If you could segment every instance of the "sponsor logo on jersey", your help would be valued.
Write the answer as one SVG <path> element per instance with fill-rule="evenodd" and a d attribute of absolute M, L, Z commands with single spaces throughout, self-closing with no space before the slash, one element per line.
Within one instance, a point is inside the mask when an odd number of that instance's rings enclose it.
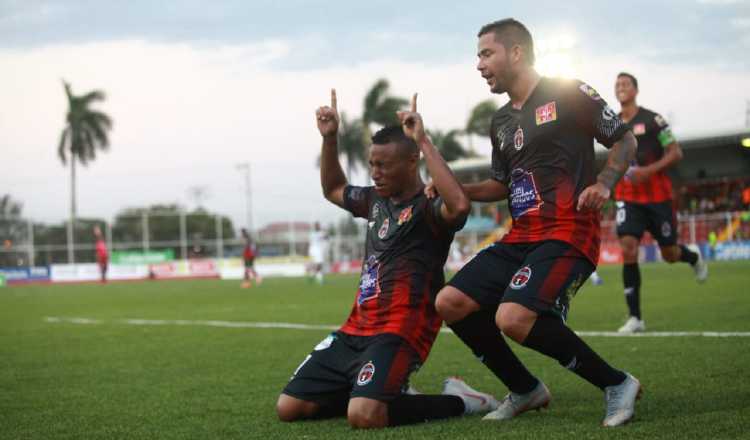
<path fill-rule="evenodd" d="M 398 225 L 401 225 L 411 220 L 413 211 L 412 206 L 409 206 L 401 211 L 398 221 Z"/>
<path fill-rule="evenodd" d="M 372 361 L 368 361 L 360 370 L 357 377 L 357 385 L 362 386 L 366 385 L 371 382 L 374 376 L 375 372 L 375 367 Z"/>
<path fill-rule="evenodd" d="M 667 125 L 667 123 L 665 119 L 660 115 L 657 114 L 654 118 L 654 120 L 659 127 L 663 127 Z"/>
<path fill-rule="evenodd" d="M 638 123 L 633 126 L 633 133 L 636 135 L 642 135 L 646 133 L 646 128 L 644 123 Z"/>
<path fill-rule="evenodd" d="M 607 105 L 605 105 L 602 111 L 602 118 L 607 121 L 610 121 L 616 118 L 617 114 Z"/>
<path fill-rule="evenodd" d="M 372 217 L 374 218 L 378 216 L 379 214 L 380 209 L 380 205 L 377 203 L 376 202 L 373 206 L 372 211 Z"/>
<path fill-rule="evenodd" d="M 373 256 L 370 256 L 365 264 L 363 264 L 357 300 L 358 305 L 360 305 L 367 301 L 377 297 L 380 289 L 378 284 L 379 264 Z"/>
<path fill-rule="evenodd" d="M 594 100 L 600 100 L 602 99 L 596 90 L 590 86 L 584 83 L 579 86 L 579 90 L 585 94 L 589 97 Z"/>
<path fill-rule="evenodd" d="M 543 203 L 540 195 L 536 187 L 533 174 L 522 169 L 514 169 L 511 174 L 511 184 L 509 197 L 511 214 L 514 220 L 525 214 L 532 211 L 538 210 Z"/>
<path fill-rule="evenodd" d="M 501 151 L 504 147 L 505 139 L 506 136 L 504 127 L 502 127 L 497 131 L 496 136 L 498 147 Z"/>
<path fill-rule="evenodd" d="M 524 142 L 524 134 L 523 129 L 519 126 L 514 135 L 514 146 L 516 150 L 521 150 L 523 146 Z"/>
<path fill-rule="evenodd" d="M 532 272 L 529 266 L 524 266 L 515 273 L 512 278 L 510 283 L 510 287 L 515 290 L 521 289 L 526 286 L 531 277 Z"/>
<path fill-rule="evenodd" d="M 556 106 L 556 102 L 553 101 L 546 104 L 536 108 L 535 112 L 536 122 L 536 126 L 540 125 L 557 120 Z"/>
<path fill-rule="evenodd" d="M 381 226 L 378 231 L 378 238 L 383 239 L 387 236 L 389 227 L 389 218 L 386 218 L 383 222 Z"/>

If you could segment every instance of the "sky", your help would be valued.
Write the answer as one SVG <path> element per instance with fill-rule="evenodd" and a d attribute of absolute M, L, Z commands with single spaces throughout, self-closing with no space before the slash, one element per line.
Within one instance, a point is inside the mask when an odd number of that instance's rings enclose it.
<path fill-rule="evenodd" d="M 58 140 L 64 125 L 67 104 L 61 80 L 69 81 L 76 95 L 100 88 L 108 98 L 96 107 L 114 119 L 110 148 L 85 168 L 78 166 L 78 215 L 112 220 L 120 209 L 175 202 L 191 209 L 197 205 L 190 188 L 205 188 L 204 208 L 231 217 L 237 226 L 246 225 L 244 179 L 236 165 L 251 163 L 252 222 L 256 228 L 275 221 L 336 221 L 346 214 L 322 199 L 316 162 L 321 142 L 314 121 L 314 109 L 329 102 L 329 89 L 337 88 L 339 109 L 354 117 L 361 116 L 363 96 L 379 77 L 389 79 L 392 94 L 406 97 L 419 92 L 419 109 L 428 128 L 446 130 L 464 127 L 473 105 L 492 97 L 500 106 L 508 97 L 491 94 L 476 69 L 476 33 L 484 23 L 511 16 L 525 23 L 536 40 L 537 68 L 544 75 L 574 77 L 588 82 L 616 109 L 613 86 L 617 72 L 628 71 L 639 78 L 639 103 L 666 116 L 679 138 L 744 126 L 750 91 L 750 0 L 611 1 L 482 1 L 466 2 L 422 1 L 399 2 L 303 1 L 72 1 L 0 0 L 0 195 L 9 194 L 23 205 L 23 215 L 40 223 L 62 222 L 68 215 L 70 203 L 70 171 L 57 157 Z M 478 154 L 489 155 L 489 140 L 476 137 L 472 143 Z M 352 177 L 355 184 L 367 184 L 365 172 Z"/>

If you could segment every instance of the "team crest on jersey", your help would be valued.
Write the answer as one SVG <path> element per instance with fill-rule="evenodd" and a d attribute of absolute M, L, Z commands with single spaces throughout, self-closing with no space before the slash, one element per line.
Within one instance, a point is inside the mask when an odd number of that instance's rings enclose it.
<path fill-rule="evenodd" d="M 542 199 L 537 189 L 532 172 L 528 172 L 522 169 L 517 168 L 512 171 L 511 176 L 511 184 L 509 197 L 511 214 L 514 220 L 525 214 L 539 209 L 543 203 Z"/>
<path fill-rule="evenodd" d="M 602 99 L 601 97 L 596 90 L 587 84 L 584 83 L 579 86 L 579 90 L 592 99 L 597 101 Z"/>
<path fill-rule="evenodd" d="M 557 120 L 556 106 L 556 102 L 552 101 L 542 106 L 536 108 L 535 112 L 536 126 Z"/>
<path fill-rule="evenodd" d="M 514 146 L 516 150 L 521 150 L 524 144 L 524 134 L 523 129 L 519 126 L 514 135 Z"/>
<path fill-rule="evenodd" d="M 524 266 L 515 273 L 512 278 L 510 283 L 510 287 L 515 290 L 517 290 L 525 287 L 530 279 L 532 274 L 532 272 L 529 266 Z"/>
<path fill-rule="evenodd" d="M 357 377 L 357 385 L 362 386 L 366 385 L 371 382 L 374 376 L 375 372 L 375 367 L 372 361 L 368 361 L 360 370 Z"/>
<path fill-rule="evenodd" d="M 633 131 L 634 135 L 641 135 L 645 134 L 646 130 L 645 124 L 643 123 L 638 123 L 633 126 Z"/>
<path fill-rule="evenodd" d="M 378 231 L 378 238 L 383 239 L 387 236 L 389 228 L 389 218 L 386 218 L 383 222 L 381 226 Z"/>
<path fill-rule="evenodd" d="M 401 211 L 398 221 L 398 225 L 401 225 L 411 220 L 413 211 L 413 207 L 409 206 Z"/>

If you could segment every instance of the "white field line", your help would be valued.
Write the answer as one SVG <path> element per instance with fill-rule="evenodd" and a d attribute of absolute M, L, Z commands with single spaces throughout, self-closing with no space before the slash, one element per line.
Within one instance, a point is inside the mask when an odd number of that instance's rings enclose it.
<path fill-rule="evenodd" d="M 164 320 L 142 319 L 118 319 L 110 322 L 117 324 L 148 326 L 197 326 L 231 328 L 291 329 L 306 330 L 337 330 L 340 326 L 324 325 L 315 325 L 279 322 L 252 322 L 205 320 Z M 629 334 L 601 331 L 577 331 L 577 335 L 592 337 L 634 337 L 638 338 L 657 337 L 716 337 L 720 338 L 735 337 L 750 337 L 750 332 L 715 332 L 711 331 L 703 332 L 678 331 L 672 332 L 646 332 Z M 88 324 L 105 324 L 106 321 L 88 318 L 45 317 L 45 321 L 51 323 Z M 447 333 L 452 333 L 451 329 L 443 327 L 440 332 Z"/>

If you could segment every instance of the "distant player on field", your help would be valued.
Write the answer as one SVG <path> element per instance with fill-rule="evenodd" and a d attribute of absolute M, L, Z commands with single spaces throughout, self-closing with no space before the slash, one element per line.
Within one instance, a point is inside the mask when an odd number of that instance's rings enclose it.
<path fill-rule="evenodd" d="M 398 113 L 403 125 L 386 127 L 373 135 L 369 158 L 370 173 L 375 186 L 359 187 L 349 185 L 339 163 L 337 147 L 338 116 L 335 91 L 331 92 L 331 105 L 317 109 L 317 126 L 323 138 L 320 170 L 323 193 L 329 201 L 358 217 L 367 219 L 366 251 L 359 286 L 351 313 L 342 327 L 319 343 L 296 370 L 277 402 L 278 417 L 283 421 L 346 415 L 350 426 L 357 428 L 375 428 L 416 423 L 494 409 L 496 402 L 492 396 L 477 392 L 456 377 L 446 380 L 442 395 L 405 394 L 409 377 L 426 359 L 442 323 L 434 308 L 434 296 L 444 282 L 443 269 L 454 234 L 464 223 L 470 206 L 465 194 L 431 141 L 426 137 L 421 117 L 416 111 L 416 94 L 412 101 L 411 111 Z M 420 149 L 442 198 L 427 200 L 418 170 Z"/>
<path fill-rule="evenodd" d="M 618 179 L 623 175 L 636 147 L 634 136 L 595 90 L 581 81 L 542 77 L 534 70 L 533 38 L 523 24 L 512 18 L 483 25 L 478 34 L 478 69 L 494 94 L 509 94 L 510 101 L 496 112 L 491 121 L 492 160 L 491 179 L 463 186 L 471 200 L 489 202 L 508 199 L 513 223 L 509 232 L 498 242 L 480 252 L 460 270 L 438 294 L 436 308 L 454 332 L 511 391 L 498 408 L 485 416 L 485 420 L 507 420 L 529 410 L 548 406 L 551 394 L 544 383 L 530 373 L 507 344 L 504 335 L 524 346 L 559 361 L 561 365 L 604 392 L 606 409 L 603 426 L 619 426 L 632 418 L 640 384 L 633 376 L 612 367 L 565 324 L 572 298 L 594 269 L 599 257 L 600 231 L 600 210 Z M 610 149 L 606 166 L 598 176 L 595 171 L 594 138 Z"/>
<path fill-rule="evenodd" d="M 645 331 L 645 324 L 641 314 L 640 299 L 641 276 L 638 261 L 639 242 L 645 230 L 649 231 L 659 245 L 663 259 L 670 263 L 681 261 L 691 265 L 699 282 L 706 281 L 708 269 L 697 246 L 677 245 L 678 233 L 673 202 L 672 185 L 666 170 L 682 159 L 682 152 L 666 120 L 660 115 L 637 105 L 638 81 L 632 74 L 622 72 L 618 75 L 615 87 L 616 96 L 621 105 L 620 118 L 630 126 L 638 141 L 637 155 L 624 177 L 615 188 L 617 230 L 624 260 L 623 271 L 624 293 L 630 316 L 623 326 L 618 331 L 628 333 Z"/>
<path fill-rule="evenodd" d="M 251 288 L 251 280 L 255 280 L 257 286 L 262 282 L 262 278 L 257 273 L 254 267 L 254 262 L 256 254 L 255 246 L 247 230 L 243 228 L 241 231 L 244 241 L 243 256 L 244 269 L 243 274 L 243 282 L 241 287 L 246 288 Z"/>
<path fill-rule="evenodd" d="M 107 282 L 106 276 L 108 268 L 108 261 L 109 255 L 108 251 L 103 235 L 99 226 L 94 226 L 93 231 L 95 238 L 95 247 L 96 257 L 100 272 L 100 279 L 103 284 Z"/>
<path fill-rule="evenodd" d="M 309 238 L 309 249 L 308 253 L 311 260 L 310 267 L 310 273 L 318 284 L 323 284 L 324 278 L 324 267 L 326 256 L 328 252 L 328 246 L 329 242 L 327 233 L 322 229 L 319 222 L 315 222 L 313 229 L 310 233 Z"/>

